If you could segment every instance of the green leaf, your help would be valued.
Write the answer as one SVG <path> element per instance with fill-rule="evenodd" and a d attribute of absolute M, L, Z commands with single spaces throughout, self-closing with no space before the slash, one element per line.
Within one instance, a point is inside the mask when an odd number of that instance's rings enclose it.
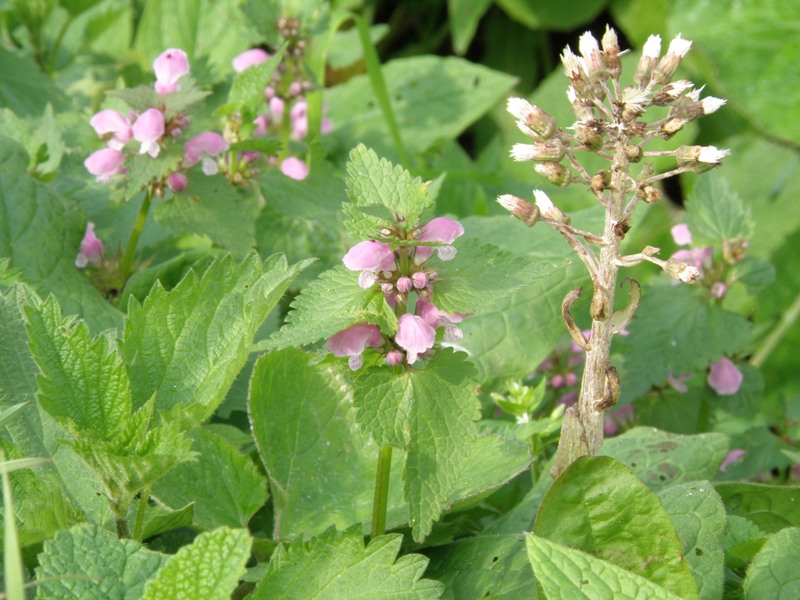
<path fill-rule="evenodd" d="M 708 302 L 687 285 L 659 285 L 646 287 L 638 310 L 629 328 L 632 333 L 619 342 L 626 347 L 624 369 L 621 377 L 623 394 L 627 397 L 634 398 L 642 394 L 652 385 L 664 382 L 671 373 L 676 375 L 705 370 L 710 362 L 719 359 L 723 354 L 732 355 L 742 350 L 749 337 L 750 325 L 745 318 Z"/>
<path fill-rule="evenodd" d="M 177 2 L 165 0 L 156 0 L 145 4 L 136 31 L 135 48 L 145 56 L 148 63 L 167 48 L 180 48 L 186 51 L 192 64 L 193 72 L 204 71 L 204 77 L 197 76 L 204 81 L 212 78 L 211 70 L 218 80 L 227 78 L 232 72 L 231 61 L 237 54 L 260 42 L 253 25 L 244 17 L 237 2 L 230 0 L 219 1 L 203 0 L 181 0 Z"/>
<path fill-rule="evenodd" d="M 154 485 L 152 494 L 165 504 L 175 508 L 194 502 L 194 523 L 206 529 L 213 529 L 219 526 L 245 527 L 252 516 L 267 501 L 266 481 L 249 457 L 243 455 L 233 446 L 222 438 L 201 428 L 191 432 L 192 450 L 198 453 L 198 461 L 178 465 Z"/>
<path fill-rule="evenodd" d="M 528 559 L 524 538 L 520 535 L 505 535 L 507 536 L 475 537 L 467 538 L 448 545 L 432 548 L 426 551 L 430 559 L 430 563 L 426 572 L 428 576 L 444 583 L 446 587 L 442 597 L 446 599 L 469 600 L 477 600 L 488 597 L 501 600 L 513 600 L 518 598 L 537 599 L 536 582 Z"/>
<path fill-rule="evenodd" d="M 142 519 L 141 534 L 137 539 L 147 540 L 157 535 L 181 528 L 190 528 L 193 523 L 194 502 L 175 510 L 171 510 L 159 505 L 149 505 L 145 507 L 144 515 Z M 136 522 L 137 513 L 139 506 L 137 502 L 132 502 L 128 514 L 128 522 L 132 524 Z M 134 536 L 137 532 L 131 532 Z"/>
<path fill-rule="evenodd" d="M 327 58 L 327 64 L 333 69 L 337 70 L 352 66 L 364 58 L 364 54 L 360 41 L 358 29 L 354 27 L 346 30 L 337 30 L 333 35 Z M 390 29 L 389 25 L 384 23 L 379 23 L 369 27 L 370 39 L 373 45 L 379 43 L 389 33 Z"/>
<path fill-rule="evenodd" d="M 0 138 L 0 222 L 4 223 L 0 231 L 0 257 L 10 257 L 10 267 L 19 269 L 24 280 L 42 294 L 54 293 L 66 314 L 77 314 L 84 317 L 93 331 L 97 331 L 117 326 L 121 320 L 120 315 L 100 294 L 76 267 L 74 263 L 85 228 L 85 219 L 72 203 L 26 173 L 27 161 L 24 149 L 17 143 L 5 138 Z"/>
<path fill-rule="evenodd" d="M 455 52 L 459 55 L 464 55 L 468 48 L 475 34 L 479 21 L 492 4 L 492 0 L 448 0 L 448 19 Z"/>
<path fill-rule="evenodd" d="M 739 195 L 731 189 L 727 181 L 715 170 L 697 179 L 690 197 L 686 199 L 687 216 L 686 220 L 692 232 L 694 245 L 713 245 L 721 248 L 725 242 L 735 240 L 745 240 L 752 236 L 753 226 L 750 210 Z"/>
<path fill-rule="evenodd" d="M 376 152 L 360 144 L 350 152 L 347 167 L 347 192 L 351 202 L 343 206 L 350 220 L 344 223 L 353 239 L 380 239 L 379 231 L 385 227 L 395 227 L 399 217 L 410 227 L 416 226 L 424 212 L 432 207 L 433 200 L 428 193 L 428 184 L 423 182 L 417 177 L 413 178 L 402 166 L 395 165 L 383 158 L 379 158 Z"/>
<path fill-rule="evenodd" d="M 158 156 L 154 158 L 147 154 L 136 154 L 128 156 L 125 163 L 127 170 L 125 177 L 125 184 L 127 191 L 127 197 L 131 198 L 141 191 L 152 181 L 162 181 L 173 172 L 177 171 L 184 154 L 183 145 L 173 142 L 162 147 Z"/>
<path fill-rule="evenodd" d="M 357 419 L 381 446 L 389 444 L 407 450 L 404 474 L 405 499 L 409 502 L 410 520 L 414 539 L 420 542 L 430 531 L 433 523 L 441 513 L 443 504 L 454 489 L 476 435 L 475 420 L 479 419 L 479 407 L 472 381 L 474 370 L 461 354 L 445 349 L 437 352 L 425 368 L 398 373 L 385 368 L 374 368 L 355 378 L 354 405 L 358 408 Z"/>
<path fill-rule="evenodd" d="M 571 0 L 568 11 L 561 5 L 550 3 L 530 3 L 523 0 L 497 0 L 500 7 L 514 19 L 532 29 L 554 29 L 558 31 L 567 31 L 585 23 L 590 23 L 606 5 L 606 0 Z"/>
<path fill-rule="evenodd" d="M 275 70 L 282 61 L 286 46 L 283 46 L 266 61 L 250 67 L 241 72 L 234 75 L 227 103 L 222 108 L 223 114 L 228 115 L 239 113 L 250 121 L 258 115 L 265 107 L 264 91 L 271 81 Z"/>
<path fill-rule="evenodd" d="M 27 312 L 31 351 L 40 371 L 37 381 L 39 389 L 39 402 L 57 420 L 71 425 L 97 439 L 108 440 L 114 437 L 130 415 L 132 406 L 130 387 L 127 374 L 114 342 L 108 335 L 101 335 L 92 340 L 86 322 L 62 319 L 60 308 L 54 298 L 50 297 L 39 308 L 30 308 Z"/>
<path fill-rule="evenodd" d="M 266 344 L 259 344 L 257 349 L 282 348 L 305 345 L 330 336 L 356 323 L 369 322 L 377 325 L 386 333 L 390 335 L 397 331 L 397 317 L 386 302 L 380 287 L 376 285 L 366 290 L 359 287 L 357 274 L 340 265 L 320 275 L 320 277 L 304 288 L 291 304 L 292 310 L 287 317 L 285 326 L 269 339 Z"/>
<path fill-rule="evenodd" d="M 69 107 L 69 100 L 60 86 L 40 69 L 29 55 L 13 52 L 4 47 L 0 47 L 0 106 L 9 108 L 18 115 L 37 116 L 42 114 L 48 104 L 52 104 L 57 111 L 64 110 Z"/>
<path fill-rule="evenodd" d="M 129 539 L 118 540 L 95 524 L 84 524 L 57 533 L 53 539 L 45 542 L 36 570 L 39 598 L 74 598 L 104 600 L 111 598 L 133 600 L 141 597 L 146 582 L 151 579 L 167 560 L 167 556 L 148 550 L 137 542 Z"/>
<path fill-rule="evenodd" d="M 270 207 L 288 217 L 312 221 L 333 221 L 340 229 L 341 225 L 341 206 L 347 199 L 344 183 L 340 172 L 328 163 L 315 163 L 306 179 L 300 181 L 289 178 L 277 169 L 268 169 L 258 177 L 262 192 Z"/>
<path fill-rule="evenodd" d="M 660 491 L 658 497 L 673 522 L 681 542 L 683 555 L 691 570 L 697 584 L 700 600 L 710 600 L 722 598 L 723 589 L 724 553 L 722 543 L 723 533 L 726 526 L 725 507 L 709 481 L 678 484 Z"/>
<path fill-rule="evenodd" d="M 201 598 L 209 600 L 228 600 L 245 570 L 245 564 L 250 554 L 252 539 L 246 530 L 223 528 L 201 534 L 189 545 L 182 547 L 177 553 L 169 558 L 153 579 L 148 582 L 141 600 L 155 600 L 163 598 Z"/>
<path fill-rule="evenodd" d="M 191 233 L 205 235 L 221 247 L 230 251 L 236 258 L 243 258 L 255 245 L 255 223 L 259 208 L 255 197 L 241 195 L 235 187 L 231 185 L 223 175 L 205 176 L 196 170 L 189 178 L 186 190 L 176 194 L 171 199 L 157 205 L 155 211 L 156 219 L 163 225 L 177 234 Z"/>
<path fill-rule="evenodd" d="M 619 436 L 605 440 L 601 452 L 627 465 L 652 489 L 660 489 L 683 482 L 714 479 L 728 451 L 728 438 L 722 433 L 707 433 L 695 435 L 679 435 L 645 427 L 636 427 Z"/>
<path fill-rule="evenodd" d="M 797 572 L 797 550 L 800 545 L 800 527 L 791 527 L 774 534 L 770 537 L 756 556 L 748 569 L 744 584 L 744 596 L 746 600 L 764 600 L 778 598 L 794 598 L 800 596 L 800 576 Z"/>
<path fill-rule="evenodd" d="M 756 294 L 760 292 L 775 281 L 776 275 L 775 267 L 768 261 L 751 256 L 747 256 L 732 266 L 729 276 L 731 283 L 741 282 L 746 286 L 749 293 Z"/>
<path fill-rule="evenodd" d="M 577 600 L 606 600 L 610 598 L 622 600 L 637 600 L 641 598 L 649 598 L 655 600 L 677 600 L 681 597 L 641 576 L 626 570 L 614 564 L 572 548 L 527 533 L 526 540 L 529 558 L 538 582 L 548 598 L 571 598 Z"/>
<path fill-rule="evenodd" d="M 256 331 L 304 264 L 287 265 L 283 257 L 273 257 L 264 266 L 253 252 L 238 266 L 229 256 L 214 261 L 200 277 L 192 271 L 170 292 L 157 284 L 142 305 L 131 300 L 122 343 L 122 352 L 131 378 L 134 406 L 140 406 L 156 393 L 156 407 L 168 410 L 179 405 L 197 412 L 194 418 L 202 420 L 211 414 L 222 401 L 235 376 L 245 363 Z"/>
<path fill-rule="evenodd" d="M 460 59 L 424 56 L 392 60 L 383 67 L 383 74 L 403 138 L 410 153 L 424 152 L 440 141 L 454 138 L 503 98 L 515 83 L 512 77 Z M 360 143 L 374 149 L 381 155 L 395 158 L 396 154 L 390 133 L 367 76 L 363 74 L 329 90 L 326 97 L 330 106 L 329 115 L 336 127 L 329 137 L 340 146 L 348 148 Z"/>
<path fill-rule="evenodd" d="M 272 556 L 267 574 L 252 596 L 253 600 L 267 600 L 313 598 L 317 600 L 351 598 L 382 600 L 386 598 L 432 600 L 440 597 L 443 585 L 439 582 L 422 578 L 428 560 L 419 554 L 407 554 L 397 559 L 402 540 L 402 535 L 385 535 L 372 540 L 365 549 L 362 534 L 357 531 L 339 533 L 329 529 L 326 533 L 307 542 L 300 540 L 287 546 L 280 546 Z"/>
<path fill-rule="evenodd" d="M 258 359 L 251 382 L 249 411 L 254 437 L 270 479 L 276 515 L 274 537 L 282 539 L 321 533 L 332 525 L 341 530 L 360 523 L 369 532 L 378 447 L 364 436 L 356 425 L 350 391 L 341 372 L 330 366 L 308 364 L 311 356 L 296 349 L 286 349 L 268 354 Z M 480 435 L 475 441 L 447 503 L 451 506 L 472 503 L 511 479 L 529 465 L 531 458 L 525 445 L 493 435 Z M 392 529 L 408 522 L 408 509 L 402 498 L 400 477 L 406 454 L 400 451 L 394 451 L 387 524 Z"/>
<path fill-rule="evenodd" d="M 715 488 L 721 497 L 729 515 L 736 515 L 747 518 L 755 524 L 766 533 L 774 533 L 788 527 L 800 527 L 800 488 L 739 482 L 715 483 Z"/>
<path fill-rule="evenodd" d="M 436 291 L 434 300 L 437 307 L 446 312 L 477 312 L 495 305 L 499 301 L 522 287 L 553 274 L 561 265 L 543 261 L 532 263 L 526 258 L 517 257 L 490 244 L 481 244 L 473 239 L 463 244 L 456 244 L 458 253 L 455 259 L 437 265 Z"/>
<path fill-rule="evenodd" d="M 599 559 L 606 560 L 627 571 L 647 579 L 682 598 L 697 598 L 697 587 L 685 560 L 671 520 L 656 496 L 628 467 L 608 457 L 584 457 L 574 462 L 553 484 L 543 499 L 533 528 L 537 536 L 584 551 Z M 541 582 L 542 573 L 534 563 L 534 571 Z"/>
<path fill-rule="evenodd" d="M 793 25 L 800 17 L 800 5 L 779 0 L 767 0 L 755 3 L 749 2 L 728 6 L 715 2 L 699 3 L 689 0 L 681 0 L 671 5 L 669 27 L 671 33 L 681 32 L 685 39 L 694 40 L 697 50 L 707 64 L 704 70 L 714 81 L 722 96 L 726 98 L 758 126 L 772 135 L 791 142 L 800 136 L 800 93 L 794 68 L 795 58 L 800 50 L 800 42 L 794 34 Z M 758 89 L 752 88 L 752 81 L 760 81 Z"/>

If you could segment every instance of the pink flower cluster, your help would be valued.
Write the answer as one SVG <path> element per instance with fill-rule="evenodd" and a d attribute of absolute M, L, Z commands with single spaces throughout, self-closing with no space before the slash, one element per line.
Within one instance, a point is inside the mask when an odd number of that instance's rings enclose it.
<path fill-rule="evenodd" d="M 256 137 L 278 132 L 283 126 L 287 111 L 291 139 L 302 140 L 306 138 L 308 131 L 307 100 L 302 96 L 309 88 L 307 82 L 293 81 L 288 84 L 287 93 L 281 96 L 272 83 L 265 88 L 264 97 L 267 104 L 267 111 L 254 120 L 255 130 L 252 134 Z M 269 59 L 270 55 L 262 49 L 256 48 L 245 51 L 233 59 L 232 65 L 235 71 L 240 73 Z M 294 157 L 287 157 L 280 162 L 280 170 L 289 177 L 300 180 L 308 176 L 308 167 L 301 159 Z M 324 115 L 321 124 L 321 133 L 326 134 L 332 130 L 332 122 Z M 276 164 L 278 159 L 271 159 L 271 163 Z M 250 159 L 255 158 L 251 154 Z"/>
<path fill-rule="evenodd" d="M 183 114 L 166 119 L 163 104 L 138 113 L 131 111 L 127 116 L 115 110 L 109 109 L 100 111 L 91 118 L 90 124 L 101 139 L 105 141 L 106 147 L 91 154 L 84 162 L 85 167 L 101 183 L 109 182 L 115 175 L 126 173 L 124 147 L 132 140 L 138 143 L 138 154 L 146 154 L 153 158 L 158 157 L 165 141 L 179 138 L 190 122 Z M 205 131 L 184 144 L 185 150 L 182 166 L 185 170 L 200 162 L 206 175 L 214 174 L 219 170 L 214 157 L 228 149 L 228 144 L 220 134 Z M 156 76 L 155 91 L 161 96 L 180 91 L 180 79 L 190 71 L 187 54 L 179 49 L 168 49 L 155 59 L 153 67 Z M 182 172 L 176 172 L 167 177 L 167 184 L 174 192 L 186 188 L 187 178 Z"/>
<path fill-rule="evenodd" d="M 437 330 L 442 328 L 444 341 L 456 341 L 464 337 L 457 324 L 469 315 L 462 313 L 449 314 L 434 306 L 434 289 L 437 273 L 428 263 L 435 247 L 440 260 L 449 260 L 455 256 L 456 250 L 451 244 L 463 234 L 463 227 L 457 222 L 447 218 L 437 218 L 413 230 L 413 241 L 437 245 L 399 244 L 396 250 L 388 243 L 372 240 L 361 242 L 352 247 L 342 261 L 348 269 L 359 272 L 359 286 L 366 289 L 379 285 L 386 301 L 398 315 L 398 330 L 392 339 L 384 335 L 377 326 L 369 323 L 357 323 L 331 337 L 327 342 L 327 348 L 336 356 L 348 356 L 351 369 L 356 370 L 363 364 L 363 352 L 368 348 L 383 348 L 385 363 L 394 366 L 406 361 L 409 365 L 429 356 L 434 345 Z M 411 312 L 409 300 L 412 294 L 417 298 Z M 397 237 L 405 242 L 407 237 Z"/>
<path fill-rule="evenodd" d="M 79 251 L 74 262 L 76 267 L 82 269 L 86 267 L 90 264 L 97 266 L 101 266 L 104 256 L 104 246 L 102 241 L 95 235 L 95 223 L 88 221 L 83 239 L 80 244 Z"/>

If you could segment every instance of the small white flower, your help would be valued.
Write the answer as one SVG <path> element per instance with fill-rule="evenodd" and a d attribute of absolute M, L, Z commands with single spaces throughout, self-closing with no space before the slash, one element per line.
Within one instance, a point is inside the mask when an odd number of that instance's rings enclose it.
<path fill-rule="evenodd" d="M 726 104 L 727 100 L 718 98 L 711 96 L 705 98 L 701 101 L 704 114 L 707 115 L 712 113 L 716 111 L 721 107 Z"/>
<path fill-rule="evenodd" d="M 643 48 L 643 56 L 654 59 L 658 59 L 660 55 L 661 49 L 661 39 L 659 35 L 650 35 Z"/>
<path fill-rule="evenodd" d="M 533 191 L 536 206 L 540 209 L 541 214 L 546 214 L 551 211 L 555 207 L 553 203 L 545 192 L 537 189 Z"/>
<path fill-rule="evenodd" d="M 536 156 L 536 149 L 533 145 L 527 144 L 515 144 L 512 148 L 510 152 L 511 157 L 518 162 L 534 160 Z"/>
<path fill-rule="evenodd" d="M 519 121 L 526 121 L 529 114 L 533 111 L 533 107 L 526 99 L 513 97 L 508 99 L 507 104 L 507 111 Z"/>
<path fill-rule="evenodd" d="M 668 50 L 668 54 L 676 55 L 682 58 L 686 55 L 691 47 L 692 43 L 691 41 L 681 38 L 680 32 L 671 42 Z"/>
<path fill-rule="evenodd" d="M 730 154 L 730 150 L 726 149 L 719 149 L 714 146 L 705 146 L 700 149 L 698 160 L 699 162 L 711 164 L 717 164 L 721 162 L 723 158 Z"/>

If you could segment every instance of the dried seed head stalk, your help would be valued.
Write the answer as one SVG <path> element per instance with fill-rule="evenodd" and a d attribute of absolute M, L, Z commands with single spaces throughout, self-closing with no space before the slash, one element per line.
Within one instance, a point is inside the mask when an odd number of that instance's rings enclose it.
<path fill-rule="evenodd" d="M 593 290 L 590 311 L 592 318 L 591 338 L 585 344 L 587 356 L 578 404 L 567 409 L 553 473 L 555 477 L 580 456 L 597 454 L 603 441 L 603 411 L 616 403 L 619 393 L 619 380 L 609 358 L 612 335 L 619 332 L 635 312 L 639 300 L 638 284 L 631 280 L 630 306 L 614 313 L 614 300 L 619 268 L 650 262 L 662 268 L 670 277 L 685 283 L 693 283 L 699 274 L 696 268 L 677 260 L 657 259 L 658 249 L 648 245 L 639 253 L 621 256 L 620 243 L 630 228 L 630 219 L 638 201 L 653 204 L 662 197 L 655 182 L 685 172 L 700 173 L 719 165 L 729 151 L 711 146 L 684 146 L 668 151 L 646 151 L 647 143 L 656 138 L 669 139 L 689 123 L 720 108 L 726 101 L 715 97 L 700 98 L 701 90 L 688 81 L 672 79 L 692 43 L 678 35 L 662 57 L 660 36 L 649 36 L 637 65 L 632 85 L 623 86 L 620 82 L 622 67 L 617 35 L 608 27 L 600 42 L 587 32 L 579 39 L 579 55 L 566 47 L 561 58 L 570 85 L 567 94 L 577 121 L 563 130 L 547 112 L 521 98 L 509 98 L 508 110 L 531 143 L 514 145 L 510 156 L 517 161 L 533 161 L 535 171 L 557 186 L 586 185 L 605 209 L 605 225 L 601 235 L 571 227 L 570 220 L 542 190 L 534 190 L 534 203 L 509 195 L 500 196 L 497 201 L 513 215 L 532 227 L 539 221 L 547 222 L 560 233 L 577 253 L 591 275 Z M 608 161 L 609 168 L 590 174 L 579 160 L 580 152 L 592 152 Z M 658 156 L 674 156 L 675 168 L 655 175 L 647 160 Z M 575 325 L 568 311 L 580 291 L 572 290 L 563 304 L 565 322 Z M 667 107 L 667 114 L 648 119 L 652 107 Z"/>

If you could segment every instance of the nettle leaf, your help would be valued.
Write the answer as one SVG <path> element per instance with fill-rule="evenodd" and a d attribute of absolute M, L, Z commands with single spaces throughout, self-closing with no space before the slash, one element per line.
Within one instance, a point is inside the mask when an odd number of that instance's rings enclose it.
<path fill-rule="evenodd" d="M 422 578 L 429 559 L 419 554 L 407 554 L 398 559 L 403 536 L 397 534 L 385 535 L 374 539 L 365 547 L 361 532 L 352 530 L 340 533 L 331 529 L 308 542 L 298 541 L 286 546 L 279 546 L 271 558 L 267 574 L 252 595 L 253 600 L 269 600 L 305 598 L 326 599 L 354 598 L 382 600 L 388 597 L 409 600 L 432 600 L 440 597 L 443 587 L 440 582 Z"/>
<path fill-rule="evenodd" d="M 706 369 L 709 363 L 720 358 L 723 354 L 732 355 L 742 350 L 748 341 L 751 325 L 745 318 L 708 302 L 687 285 L 658 285 L 646 287 L 636 314 L 629 328 L 631 333 L 618 343 L 626 347 L 622 384 L 623 394 L 634 398 L 642 394 L 652 385 L 664 382 L 670 373 L 678 375 Z"/>
<path fill-rule="evenodd" d="M 131 299 L 121 348 L 131 379 L 134 406 L 140 406 L 155 394 L 157 409 L 168 410 L 180 405 L 185 409 L 196 412 L 192 418 L 202 420 L 211 414 L 223 400 L 236 375 L 245 364 L 255 333 L 297 274 L 308 263 L 300 263 L 289 266 L 281 255 L 271 258 L 264 265 L 253 252 L 238 266 L 229 256 L 215 260 L 201 276 L 191 270 L 174 289 L 167 291 L 157 283 L 142 305 Z"/>
<path fill-rule="evenodd" d="M 389 444 L 406 450 L 407 454 L 404 472 L 405 497 L 409 504 L 410 518 L 414 539 L 420 541 L 430 532 L 433 522 L 439 517 L 444 503 L 455 486 L 477 434 L 475 423 L 480 413 L 473 381 L 475 371 L 462 354 L 457 354 L 448 348 L 438 351 L 424 368 L 399 373 L 384 368 L 373 368 L 355 377 L 354 404 L 358 409 L 357 419 L 381 446 Z"/>
<path fill-rule="evenodd" d="M 658 497 L 673 522 L 681 543 L 683 554 L 697 583 L 700 600 L 713 600 L 723 597 L 723 575 L 725 559 L 722 540 L 726 524 L 725 507 L 709 481 L 678 484 L 660 491 Z"/>
<path fill-rule="evenodd" d="M 243 122 L 250 122 L 265 108 L 264 90 L 270 83 L 275 70 L 282 61 L 286 46 L 284 45 L 266 61 L 250 67 L 241 72 L 234 75 L 227 103 L 217 109 L 216 114 L 231 115 L 238 112 L 244 117 Z"/>
<path fill-rule="evenodd" d="M 489 597 L 504 600 L 512 600 L 516 598 L 537 599 L 536 580 L 532 571 L 526 549 L 525 540 L 522 535 L 504 535 L 471 537 L 446 545 L 425 550 L 431 561 L 425 574 L 444 583 L 446 587 L 442 597 L 460 600 L 478 600 Z"/>
<path fill-rule="evenodd" d="M 120 99 L 127 104 L 130 108 L 138 113 L 142 113 L 151 108 L 160 106 L 162 101 L 161 96 L 155 91 L 154 86 L 143 84 L 132 88 L 127 88 L 115 90 L 109 90 L 106 92 L 108 96 Z"/>
<path fill-rule="evenodd" d="M 754 600 L 780 598 L 794 598 L 800 596 L 800 578 L 797 573 L 797 550 L 800 545 L 800 527 L 790 527 L 772 535 L 754 558 L 747 572 L 743 587 L 744 591 L 744 597 L 749 600 Z"/>
<path fill-rule="evenodd" d="M 286 349 L 272 352 L 258 359 L 251 381 L 249 403 L 250 420 L 259 453 L 269 475 L 275 510 L 274 538 L 283 539 L 320 534 L 332 525 L 341 531 L 355 524 L 363 524 L 364 532 L 369 531 L 378 453 L 378 446 L 360 431 L 354 416 L 351 391 L 339 368 L 321 364 L 310 364 L 312 356 L 297 349 Z M 493 435 L 480 435 L 475 441 L 461 474 L 447 502 L 449 506 L 462 506 L 475 502 L 514 477 L 530 464 L 531 456 L 525 445 Z M 388 503 L 387 526 L 392 529 L 408 523 L 408 508 L 403 500 L 401 476 L 405 453 L 398 450 L 393 453 Z"/>
<path fill-rule="evenodd" d="M 164 565 L 146 585 L 141 600 L 154 600 L 164 598 L 201 598 L 209 600 L 228 600 L 245 570 L 245 564 L 249 557 L 252 543 L 252 539 L 246 530 L 222 527 L 211 532 L 202 533 L 190 544 L 181 548 L 176 554 L 168 558 Z"/>
<path fill-rule="evenodd" d="M 766 533 L 774 533 L 786 527 L 800 527 L 800 488 L 796 487 L 767 485 L 741 482 L 715 483 L 715 488 L 721 497 L 729 515 L 737 515 L 748 519 Z"/>
<path fill-rule="evenodd" d="M 287 217 L 315 222 L 324 221 L 335 221 L 338 235 L 341 228 L 341 216 L 340 211 L 347 198 L 344 182 L 340 172 L 328 163 L 313 163 L 309 176 L 300 181 L 287 177 L 278 169 L 268 169 L 258 176 L 258 181 L 261 187 L 262 193 L 269 206 Z"/>
<path fill-rule="evenodd" d="M 128 539 L 117 539 L 96 524 L 84 524 L 57 533 L 52 539 L 45 542 L 42 553 L 38 557 L 39 565 L 36 569 L 38 596 L 44 598 L 79 598 L 89 600 L 105 600 L 112 598 L 131 600 L 141 597 L 145 585 L 166 562 L 167 556 L 147 549 L 136 541 Z"/>
<path fill-rule="evenodd" d="M 352 202 L 345 204 L 345 211 L 350 219 L 344 223 L 353 239 L 378 239 L 381 228 L 396 226 L 396 216 L 402 217 L 409 227 L 417 224 L 423 213 L 433 206 L 433 200 L 428 193 L 428 186 L 417 177 L 413 178 L 404 168 L 378 156 L 373 150 L 360 144 L 350 152 L 347 167 L 347 192 Z"/>
<path fill-rule="evenodd" d="M 446 312 L 476 312 L 494 305 L 499 301 L 524 286 L 537 280 L 545 278 L 565 265 L 551 262 L 532 262 L 526 258 L 515 256 L 490 244 L 482 244 L 476 240 L 470 240 L 463 244 L 456 243 L 458 254 L 454 259 L 437 264 L 436 271 L 437 275 L 434 300 L 437 307 Z"/>
<path fill-rule="evenodd" d="M 104 440 L 113 438 L 130 415 L 132 407 L 129 380 L 113 339 L 108 335 L 101 335 L 92 340 L 86 322 L 62 319 L 61 310 L 52 296 L 35 309 L 31 307 L 27 310 L 28 330 L 31 352 L 40 370 L 37 380 L 39 391 L 39 402 L 56 420 L 67 423 L 93 438 Z"/>
<path fill-rule="evenodd" d="M 121 321 L 120 313 L 111 306 L 92 285 L 90 280 L 76 268 L 74 263 L 86 225 L 85 218 L 74 204 L 27 174 L 27 160 L 24 149 L 17 143 L 7 138 L 0 138 L 0 222 L 4 224 L 0 229 L 0 257 L 10 258 L 8 266 L 19 270 L 24 281 L 33 286 L 42 294 L 52 293 L 56 295 L 66 314 L 77 314 L 84 317 L 94 332 L 118 326 Z"/>
<path fill-rule="evenodd" d="M 424 56 L 393 60 L 381 66 L 398 124 L 409 153 L 423 153 L 439 141 L 454 139 L 465 129 L 504 98 L 516 81 L 513 77 L 461 59 Z M 396 155 L 391 136 L 367 75 L 360 75 L 326 92 L 326 100 L 330 106 L 329 116 L 336 126 L 329 136 L 342 147 L 349 148 L 361 142 L 386 156 Z"/>
<path fill-rule="evenodd" d="M 753 226 L 750 208 L 746 206 L 742 199 L 729 185 L 727 181 L 715 170 L 697 179 L 691 195 L 686 199 L 687 221 L 693 236 L 693 245 L 714 245 L 721 247 L 724 242 L 736 239 L 745 240 L 752 236 Z"/>
<path fill-rule="evenodd" d="M 162 146 L 158 156 L 154 158 L 147 154 L 134 154 L 127 157 L 125 164 L 127 171 L 125 178 L 125 182 L 128 198 L 133 197 L 144 188 L 153 180 L 161 181 L 178 169 L 184 154 L 183 144 L 172 142 Z"/>
<path fill-rule="evenodd" d="M 369 322 L 378 325 L 384 333 L 391 335 L 397 331 L 397 318 L 390 306 L 386 302 L 379 286 L 375 285 L 365 290 L 358 286 L 358 274 L 341 265 L 323 273 L 300 293 L 291 304 L 292 311 L 288 314 L 285 325 L 264 344 L 258 344 L 257 349 L 282 348 L 306 345 L 328 337 L 356 323 Z"/>
<path fill-rule="evenodd" d="M 196 169 L 188 179 L 188 184 L 185 190 L 175 194 L 172 199 L 157 204 L 155 210 L 156 219 L 163 225 L 177 234 L 191 233 L 205 235 L 221 247 L 229 251 L 237 258 L 243 258 L 255 245 L 255 224 L 259 208 L 255 197 L 242 195 L 228 181 L 223 175 L 206 176 Z"/>
<path fill-rule="evenodd" d="M 600 452 L 627 465 L 652 489 L 660 489 L 668 486 L 690 481 L 709 480 L 715 477 L 728 451 L 728 438 L 723 434 L 714 432 L 695 435 L 678 435 L 646 427 L 636 427 L 619 436 L 606 439 Z"/>
<path fill-rule="evenodd" d="M 152 494 L 168 506 L 178 508 L 194 502 L 193 514 L 194 522 L 201 527 L 211 529 L 221 526 L 244 527 L 252 516 L 267 500 L 266 481 L 249 457 L 241 454 L 234 446 L 219 436 L 200 428 L 190 434 L 193 450 L 199 454 L 197 460 L 179 465 L 154 484 Z"/>
<path fill-rule="evenodd" d="M 678 600 L 687 596 L 679 596 L 659 585 L 639 575 L 624 569 L 611 562 L 600 559 L 576 549 L 550 541 L 544 538 L 526 534 L 526 540 L 529 558 L 538 582 L 548 598 L 560 598 L 565 597 L 598 600 L 609 598 L 624 600 L 636 600 L 640 598 L 650 598 L 654 600 Z"/>
<path fill-rule="evenodd" d="M 633 574 L 647 579 L 682 598 L 697 598 L 697 587 L 689 567 L 683 557 L 681 546 L 670 518 L 657 497 L 628 467 L 608 457 L 584 457 L 574 462 L 553 484 L 543 499 L 534 526 L 534 531 L 537 536 L 584 551 L 599 559 L 605 560 Z M 534 562 L 534 572 L 541 581 L 542 572 Z"/>

